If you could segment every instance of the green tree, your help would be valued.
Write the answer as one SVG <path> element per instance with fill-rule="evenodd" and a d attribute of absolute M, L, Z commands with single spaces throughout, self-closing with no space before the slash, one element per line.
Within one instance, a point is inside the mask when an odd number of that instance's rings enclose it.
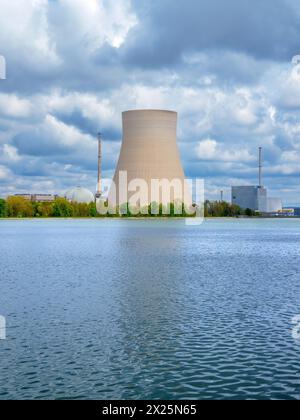
<path fill-rule="evenodd" d="M 6 200 L 2 199 L 0 199 L 0 218 L 3 218 L 7 216 L 7 207 Z"/>
<path fill-rule="evenodd" d="M 20 218 L 25 217 L 33 217 L 34 215 L 34 211 L 32 203 L 22 197 L 14 197 L 12 196 L 7 198 L 7 215 L 10 217 L 16 217 Z"/>
<path fill-rule="evenodd" d="M 96 203 L 90 203 L 88 206 L 89 216 L 91 217 L 95 217 L 100 216 L 100 214 L 99 216 L 97 211 L 96 204 Z"/>
<path fill-rule="evenodd" d="M 37 203 L 37 208 L 36 206 L 37 212 L 37 217 L 42 217 L 46 218 L 51 216 L 53 212 L 53 203 L 49 202 L 44 202 L 46 203 Z"/>
<path fill-rule="evenodd" d="M 255 212 L 251 209 L 247 208 L 245 211 L 245 215 L 249 217 L 251 217 L 255 215 Z"/>
<path fill-rule="evenodd" d="M 66 199 L 62 198 L 58 198 L 54 201 L 53 205 L 52 216 L 55 217 L 73 217 L 74 215 L 74 209 L 73 204 L 67 201 Z"/>
<path fill-rule="evenodd" d="M 204 207 L 205 213 L 205 217 L 234 217 L 242 215 L 242 211 L 240 207 L 236 205 L 231 204 L 224 201 L 220 202 L 221 201 L 216 201 L 212 202 L 207 200 Z"/>
<path fill-rule="evenodd" d="M 90 215 L 89 205 L 85 203 L 72 203 L 73 209 L 73 216 L 78 217 L 89 217 Z"/>

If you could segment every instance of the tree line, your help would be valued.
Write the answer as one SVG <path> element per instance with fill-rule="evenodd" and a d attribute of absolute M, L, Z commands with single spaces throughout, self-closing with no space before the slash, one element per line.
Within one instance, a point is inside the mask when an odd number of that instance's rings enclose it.
<path fill-rule="evenodd" d="M 223 201 L 211 201 L 207 200 L 205 203 L 205 217 L 239 217 L 243 216 L 252 217 L 257 215 L 257 213 L 250 209 L 243 209 L 237 205 L 233 204 Z"/>
<path fill-rule="evenodd" d="M 167 208 L 154 202 L 153 204 L 136 214 L 127 203 L 118 208 L 114 214 L 100 215 L 97 210 L 95 202 L 92 202 L 88 204 L 84 203 L 70 202 L 63 198 L 58 198 L 52 202 L 32 202 L 22 197 L 10 196 L 6 200 L 0 198 L 0 218 L 52 218 L 57 218 L 61 217 L 66 218 L 70 218 L 105 217 L 146 217 L 145 212 L 152 217 L 166 216 L 166 212 L 168 217 L 186 217 L 189 215 L 185 212 L 183 204 L 180 210 L 181 214 L 178 215 L 174 204 L 170 204 Z M 154 208 L 155 214 L 151 214 Z"/>
<path fill-rule="evenodd" d="M 31 218 L 70 217 L 97 217 L 97 212 L 95 203 L 86 204 L 82 203 L 72 203 L 63 198 L 58 198 L 52 202 L 32 202 L 22 197 L 17 197 L 13 196 L 6 199 L 0 199 L 0 217 L 17 218 Z"/>
<path fill-rule="evenodd" d="M 13 196 L 6 199 L 0 199 L 0 218 L 57 218 L 61 217 L 66 218 L 76 217 L 80 218 L 97 217 L 145 217 L 145 214 L 132 214 L 128 205 L 124 205 L 116 215 L 111 215 L 103 216 L 99 215 L 94 202 L 88 204 L 82 203 L 70 202 L 63 198 L 58 198 L 52 202 L 32 202 L 27 200 L 22 197 L 17 197 Z M 205 217 L 223 217 L 256 216 L 255 212 L 249 209 L 243 210 L 238 206 L 225 202 L 206 200 L 204 207 Z M 184 205 L 180 215 L 176 214 L 175 207 L 172 203 L 169 206 L 169 217 L 188 217 L 184 210 Z M 149 215 L 155 217 L 166 216 L 164 206 L 156 204 L 156 215 L 151 215 L 151 209 L 149 205 Z"/>

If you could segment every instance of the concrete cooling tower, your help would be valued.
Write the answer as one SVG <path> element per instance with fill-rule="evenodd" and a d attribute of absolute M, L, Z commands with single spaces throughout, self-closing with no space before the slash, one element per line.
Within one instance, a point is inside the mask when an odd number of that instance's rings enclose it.
<path fill-rule="evenodd" d="M 154 201 L 164 204 L 169 204 L 164 201 L 173 202 L 179 200 L 187 204 L 191 204 L 191 197 L 190 193 L 186 193 L 185 197 L 178 189 L 171 189 L 171 200 L 165 200 L 161 190 L 159 194 L 159 200 L 153 200 L 153 195 L 152 180 L 161 180 L 181 182 L 184 191 L 185 179 L 183 168 L 180 160 L 179 151 L 177 145 L 177 112 L 158 110 L 136 110 L 134 111 L 128 111 L 123 113 L 123 140 L 119 160 L 114 178 L 114 182 L 116 186 L 117 205 L 122 205 L 126 200 L 123 196 L 122 187 L 119 194 L 119 186 L 122 182 L 120 178 L 123 171 L 127 172 L 127 187 L 136 185 L 134 180 L 140 179 L 144 180 L 148 188 L 148 194 L 143 196 L 140 203 L 141 206 L 148 205 Z M 129 191 L 129 199 L 133 193 Z"/>

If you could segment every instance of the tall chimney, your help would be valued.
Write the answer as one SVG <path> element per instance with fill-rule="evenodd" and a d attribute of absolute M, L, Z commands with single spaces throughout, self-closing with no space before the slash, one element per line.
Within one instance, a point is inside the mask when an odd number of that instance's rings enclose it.
<path fill-rule="evenodd" d="M 98 133 L 98 171 L 97 190 L 97 195 L 99 198 L 102 194 L 102 137 L 101 133 Z"/>
<path fill-rule="evenodd" d="M 263 187 L 262 178 L 262 170 L 263 166 L 262 161 L 262 147 L 259 147 L 259 187 L 261 188 Z"/>

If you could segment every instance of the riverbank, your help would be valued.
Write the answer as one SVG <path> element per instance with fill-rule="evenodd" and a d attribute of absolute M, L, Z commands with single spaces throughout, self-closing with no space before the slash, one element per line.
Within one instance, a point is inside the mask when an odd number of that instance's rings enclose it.
<path fill-rule="evenodd" d="M 146 217 L 138 216 L 137 217 L 131 216 L 132 217 L 124 216 L 108 216 L 86 217 L 77 217 L 72 217 L 0 217 L 0 221 L 9 221 L 36 220 L 34 221 L 43 220 L 51 220 L 55 221 L 64 220 L 124 220 L 139 220 L 143 221 L 150 220 L 174 220 L 195 219 L 195 217 L 183 216 L 172 217 L 170 216 L 150 216 Z M 221 217 L 217 217 L 210 216 L 208 217 L 204 217 L 204 220 L 284 220 L 299 220 L 300 216 L 249 216 Z"/>

